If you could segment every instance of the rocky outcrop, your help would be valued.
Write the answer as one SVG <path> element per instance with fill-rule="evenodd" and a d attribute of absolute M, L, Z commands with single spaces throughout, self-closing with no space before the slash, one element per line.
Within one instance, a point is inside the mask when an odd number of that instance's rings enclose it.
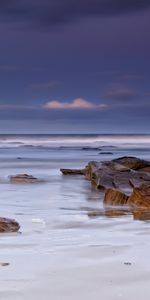
<path fill-rule="evenodd" d="M 112 160 L 112 161 L 101 162 L 97 162 L 93 161 L 89 162 L 85 169 L 85 175 L 87 179 L 91 181 L 91 183 L 95 185 L 98 189 L 102 189 L 115 188 L 119 190 L 123 191 L 127 189 L 131 192 L 133 187 L 138 185 L 138 186 L 145 182 L 149 181 L 150 183 L 150 175 L 145 172 L 140 172 L 136 170 L 131 169 L 127 166 L 120 163 L 118 163 L 119 159 L 116 161 Z M 124 158 L 122 162 L 126 161 Z M 120 159 L 121 163 L 122 159 Z M 137 160 L 134 160 L 137 162 L 138 158 Z"/>
<path fill-rule="evenodd" d="M 10 182 L 13 183 L 34 183 L 39 181 L 37 178 L 31 175 L 25 174 L 20 174 L 13 176 L 9 176 Z"/>
<path fill-rule="evenodd" d="M 60 169 L 60 171 L 61 171 L 63 175 L 84 175 L 85 170 L 83 169 Z"/>
<path fill-rule="evenodd" d="M 64 174 L 84 174 L 87 180 L 91 181 L 92 185 L 95 185 L 97 189 L 104 191 L 104 204 L 105 210 L 99 213 L 105 216 L 111 212 L 105 207 L 114 206 L 125 207 L 128 209 L 128 213 L 132 213 L 134 219 L 145 220 L 150 217 L 150 176 L 149 172 L 150 168 L 150 162 L 145 160 L 140 159 L 135 157 L 123 157 L 109 161 L 101 161 L 103 162 L 92 161 L 88 163 L 84 170 L 70 170 L 65 169 L 61 170 Z"/>
<path fill-rule="evenodd" d="M 0 218 L 0 233 L 9 232 L 17 232 L 20 228 L 20 227 L 19 223 L 14 220 L 5 218 Z"/>

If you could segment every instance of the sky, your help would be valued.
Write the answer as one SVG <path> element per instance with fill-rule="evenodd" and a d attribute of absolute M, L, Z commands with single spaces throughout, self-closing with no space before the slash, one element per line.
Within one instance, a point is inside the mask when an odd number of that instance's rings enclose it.
<path fill-rule="evenodd" d="M 14 0 L 0 0 L 0 133 L 150 133 L 150 40 L 149 36 L 150 20 L 150 0 Z"/>

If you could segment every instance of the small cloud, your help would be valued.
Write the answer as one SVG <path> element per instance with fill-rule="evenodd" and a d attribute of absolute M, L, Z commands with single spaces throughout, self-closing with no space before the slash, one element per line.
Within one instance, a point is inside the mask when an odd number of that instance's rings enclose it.
<path fill-rule="evenodd" d="M 43 107 L 43 108 L 48 109 L 55 109 L 53 110 L 62 109 L 93 109 L 100 108 L 98 109 L 103 109 L 107 107 L 107 105 L 103 104 L 95 104 L 90 102 L 86 100 L 81 98 L 76 98 L 78 99 L 75 99 L 71 102 L 62 102 L 55 100 L 47 102 Z"/>

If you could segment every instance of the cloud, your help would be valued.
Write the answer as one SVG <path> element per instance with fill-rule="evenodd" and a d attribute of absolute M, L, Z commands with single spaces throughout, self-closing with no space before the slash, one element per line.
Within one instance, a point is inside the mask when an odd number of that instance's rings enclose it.
<path fill-rule="evenodd" d="M 116 85 L 112 86 L 108 91 L 106 91 L 104 96 L 105 98 L 119 101 L 129 101 L 135 99 L 136 95 L 137 97 L 137 92 L 134 90 L 130 88 L 122 86 Z"/>
<path fill-rule="evenodd" d="M 102 110 L 108 107 L 108 105 L 104 104 L 95 104 L 90 102 L 86 100 L 81 98 L 76 98 L 78 99 L 75 99 L 71 102 L 63 102 L 55 100 L 50 101 L 48 102 L 44 105 L 38 105 L 14 104 L 0 104 L 0 111 L 17 111 L 34 111 L 38 112 L 46 110 L 48 111 L 53 110 L 85 110 L 98 109 Z"/>
<path fill-rule="evenodd" d="M 36 0 L 23 0 L 19 1 L 13 0 L 1 0 L 0 5 L 0 13 L 2 22 L 7 21 L 30 23 L 31 25 L 37 24 L 42 27 L 43 26 L 47 26 L 63 24 L 73 22 L 76 20 L 81 19 L 87 17 L 94 17 L 92 16 L 100 17 L 114 15 L 127 14 L 133 12 L 139 11 L 150 7 L 150 0 L 87 0 L 79 0 L 81 1 L 73 0 L 42 0 L 44 1 Z"/>
<path fill-rule="evenodd" d="M 74 109 L 82 109 L 86 110 L 93 109 L 97 109 L 95 108 L 102 109 L 107 108 L 107 105 L 103 104 L 95 104 L 90 102 L 86 100 L 81 98 L 76 98 L 78 99 L 75 99 L 71 102 L 62 102 L 55 100 L 47 102 L 43 107 L 43 108 L 47 109 L 56 110 L 65 109 L 63 110 Z"/>

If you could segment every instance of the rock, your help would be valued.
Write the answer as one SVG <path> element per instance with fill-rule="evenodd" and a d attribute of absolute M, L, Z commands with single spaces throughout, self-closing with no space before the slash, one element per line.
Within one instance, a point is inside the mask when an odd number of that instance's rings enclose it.
<path fill-rule="evenodd" d="M 141 179 L 134 178 L 130 178 L 132 179 L 129 179 L 129 182 L 132 188 L 135 188 L 140 186 L 141 184 Z"/>
<path fill-rule="evenodd" d="M 91 181 L 96 184 L 97 177 L 102 166 L 102 164 L 96 161 L 90 161 L 86 167 L 85 168 L 85 175 L 86 179 L 87 179 Z"/>
<path fill-rule="evenodd" d="M 142 183 L 146 183 L 149 182 L 150 184 L 150 176 L 149 176 L 145 173 L 139 173 L 141 172 L 131 170 L 130 172 L 116 172 L 116 174 L 114 174 L 114 178 L 113 183 L 114 181 L 114 186 L 118 189 L 122 191 L 129 192 L 131 193 L 134 187 L 140 186 Z"/>
<path fill-rule="evenodd" d="M 111 152 L 99 152 L 100 155 L 113 155 L 113 153 Z"/>
<path fill-rule="evenodd" d="M 124 265 L 131 266 L 133 264 L 129 262 L 124 262 Z"/>
<path fill-rule="evenodd" d="M 85 169 L 85 175 L 87 179 L 99 189 L 103 189 L 114 188 L 114 187 L 119 190 L 126 191 L 132 191 L 132 189 L 136 184 L 136 186 L 148 181 L 150 182 L 150 176 L 144 172 L 139 172 L 139 170 L 134 170 L 129 168 L 128 165 L 121 164 L 121 162 L 125 163 L 126 162 L 130 163 L 130 167 L 131 165 L 131 160 L 132 162 L 132 167 L 136 168 L 135 167 L 135 162 L 137 168 L 137 161 L 139 167 L 139 160 L 140 162 L 140 166 L 143 165 L 143 160 L 142 160 L 135 158 L 128 157 L 124 157 L 116 160 L 106 161 L 101 162 L 93 161 L 89 162 Z M 133 164 L 133 160 L 134 162 L 134 167 Z M 148 163 L 150 162 L 146 162 L 146 164 Z"/>
<path fill-rule="evenodd" d="M 23 174 L 19 174 L 14 176 L 9 176 L 10 180 L 10 182 L 15 183 L 31 183 L 38 182 L 38 179 L 37 178 L 32 176 L 33 175 Z"/>
<path fill-rule="evenodd" d="M 129 168 L 119 163 L 112 161 L 107 161 L 102 163 L 104 169 L 108 172 L 115 171 L 120 172 L 124 172 L 128 171 L 129 173 L 130 169 Z"/>
<path fill-rule="evenodd" d="M 147 174 L 142 174 L 142 176 L 139 172 L 137 173 L 133 173 L 133 177 L 132 175 L 131 178 L 130 177 L 129 182 L 132 188 L 140 187 L 142 183 L 147 183 L 145 184 L 149 183 L 150 185 L 150 176 L 147 176 Z"/>
<path fill-rule="evenodd" d="M 128 203 L 133 207 L 141 208 L 146 209 L 146 208 L 150 209 L 150 183 L 145 183 L 143 184 L 139 187 L 135 187 L 133 190 L 133 192 L 129 198 Z"/>
<path fill-rule="evenodd" d="M 142 172 L 145 172 L 149 173 L 150 171 L 150 166 L 142 168 L 138 171 Z"/>
<path fill-rule="evenodd" d="M 17 232 L 20 228 L 20 227 L 19 223 L 14 220 L 5 218 L 0 218 L 0 231 L 1 233 L 8 232 Z"/>
<path fill-rule="evenodd" d="M 101 176 L 97 177 L 97 181 L 96 183 L 97 189 L 104 189 L 113 188 L 115 187 L 113 181 L 113 176 L 105 173 L 105 171 L 103 175 L 102 173 Z"/>
<path fill-rule="evenodd" d="M 104 204 L 107 205 L 127 205 L 128 203 L 129 196 L 128 196 L 124 193 L 118 190 L 114 189 L 107 189 L 105 193 L 104 200 Z"/>
<path fill-rule="evenodd" d="M 133 216 L 134 220 L 147 221 L 149 221 L 150 219 L 150 209 L 140 209 L 136 210 L 133 210 Z"/>
<path fill-rule="evenodd" d="M 60 169 L 60 170 L 63 174 L 64 175 L 84 175 L 85 171 L 84 169 Z"/>
<path fill-rule="evenodd" d="M 11 263 L 4 262 L 0 262 L 0 266 L 3 267 L 11 265 L 9 264 Z"/>
<path fill-rule="evenodd" d="M 116 159 L 113 160 L 113 161 L 123 165 L 129 168 L 134 170 L 138 170 L 143 169 L 148 167 L 149 169 L 150 165 L 150 162 L 145 160 L 134 157 L 127 157 L 126 156 Z"/>
<path fill-rule="evenodd" d="M 82 150 L 87 151 L 94 151 L 92 150 L 96 151 L 100 150 L 98 151 L 102 150 L 98 147 L 82 147 Z"/>

